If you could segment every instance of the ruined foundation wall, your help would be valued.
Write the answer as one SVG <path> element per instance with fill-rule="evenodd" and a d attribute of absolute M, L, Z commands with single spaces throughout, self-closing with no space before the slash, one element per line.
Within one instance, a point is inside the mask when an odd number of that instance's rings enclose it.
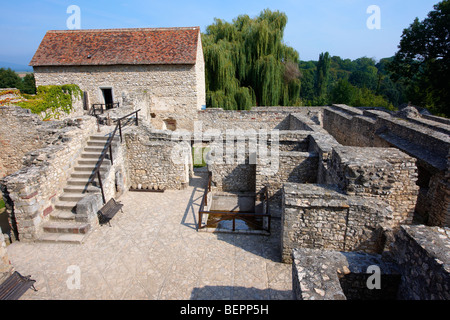
<path fill-rule="evenodd" d="M 349 146 L 372 147 L 394 147 L 416 159 L 416 164 L 423 175 L 430 175 L 429 184 L 420 186 L 420 195 L 417 201 L 416 209 L 426 223 L 430 225 L 447 226 L 450 216 L 448 208 L 450 207 L 449 184 L 445 177 L 448 170 L 448 160 L 447 156 L 450 148 L 450 127 L 449 122 L 442 118 L 417 114 L 411 114 L 399 112 L 395 114 L 380 110 L 374 110 L 350 107 L 345 105 L 334 105 L 324 109 L 323 127 L 343 145 Z"/>
<path fill-rule="evenodd" d="M 53 143 L 48 145 L 41 149 L 29 153 L 25 162 L 27 166 L 15 173 L 4 178 L 0 181 L 2 193 L 12 229 L 17 231 L 21 241 L 34 240 L 40 231 L 40 224 L 47 220 L 49 215 L 54 209 L 54 205 L 58 197 L 62 194 L 62 190 L 71 174 L 78 159 L 91 134 L 96 131 L 96 121 L 94 117 L 85 116 L 72 121 L 55 122 L 54 124 L 60 123 L 60 129 L 55 128 Z"/>
<path fill-rule="evenodd" d="M 369 199 L 362 197 L 345 195 L 339 191 L 328 186 L 312 184 L 303 184 L 285 183 L 282 192 L 283 199 L 282 216 L 282 261 L 290 264 L 292 250 L 296 248 L 306 248 L 343 251 L 353 251 L 380 252 L 384 247 L 383 231 L 389 227 L 389 222 L 392 218 L 392 211 L 386 203 L 377 199 Z"/>
<path fill-rule="evenodd" d="M 394 211 L 393 218 L 391 225 L 395 227 L 401 224 L 410 224 L 414 218 L 414 214 L 419 188 L 416 184 L 417 178 L 417 168 L 415 164 L 415 159 L 394 148 L 363 148 L 355 147 L 339 146 L 333 148 L 333 152 L 328 164 L 327 181 L 338 186 L 345 193 L 351 195 L 355 195 L 368 198 L 378 198 L 384 201 L 390 205 Z"/>
<path fill-rule="evenodd" d="M 328 107 L 324 109 L 323 115 L 323 128 L 331 134 L 340 144 L 348 146 L 371 147 L 389 147 L 389 144 L 376 135 L 377 125 L 375 120 L 371 118 L 363 116 L 363 111 L 359 109 L 341 106 L 340 108 L 334 107 Z"/>
<path fill-rule="evenodd" d="M 269 202 L 272 215 L 280 217 L 282 204 L 282 190 L 283 184 L 287 182 L 300 183 L 317 183 L 318 155 L 313 152 L 294 152 L 280 152 L 279 157 L 278 164 L 271 169 L 271 165 L 261 160 L 256 167 L 256 191 L 258 192 L 262 191 L 264 187 L 268 188 Z"/>
<path fill-rule="evenodd" d="M 0 145 L 1 149 L 0 166 L 0 177 L 4 177 L 17 171 L 23 167 L 23 157 L 29 152 L 43 147 L 45 143 L 44 133 L 40 129 L 42 122 L 37 115 L 32 114 L 27 110 L 20 107 L 11 106 L 9 107 L 0 107 Z"/>
<path fill-rule="evenodd" d="M 429 227 L 422 225 L 415 225 L 413 226 L 402 226 L 395 235 L 395 241 L 391 251 L 395 260 L 399 266 L 402 277 L 399 291 L 399 295 L 402 299 L 413 300 L 450 300 L 450 259 L 449 255 L 450 239 L 450 232 L 449 228 Z"/>
<path fill-rule="evenodd" d="M 192 162 L 191 155 L 190 146 L 181 142 L 172 141 L 171 136 L 168 132 L 153 133 L 147 128 L 141 126 L 125 134 L 126 154 L 127 159 L 129 184 L 134 189 L 147 189 L 162 190 L 169 189 L 176 190 L 183 189 L 188 185 Z M 184 148 L 185 153 L 182 153 L 182 148 Z"/>
<path fill-rule="evenodd" d="M 229 110 L 225 110 L 218 108 L 208 108 L 199 112 L 198 120 L 202 122 L 203 131 L 210 130 L 221 130 L 224 134 L 227 129 L 237 129 L 246 130 L 250 129 L 259 130 L 270 130 L 274 129 L 283 130 L 304 130 L 311 131 L 313 126 L 320 127 L 322 122 L 322 115 L 323 107 L 255 107 L 250 110 L 241 111 Z M 300 120 L 291 118 L 294 112 Z"/>
<path fill-rule="evenodd" d="M 239 129 L 244 131 L 249 129 L 258 130 L 270 130 L 274 129 L 285 130 L 289 129 L 289 113 L 285 112 L 263 111 L 238 111 L 209 108 L 198 113 L 198 120 L 201 121 L 203 131 L 212 130 L 221 130 L 224 134 L 227 129 Z"/>

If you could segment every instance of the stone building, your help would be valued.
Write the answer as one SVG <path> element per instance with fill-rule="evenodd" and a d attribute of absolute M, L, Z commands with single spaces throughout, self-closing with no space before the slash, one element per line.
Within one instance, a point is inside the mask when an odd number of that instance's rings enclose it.
<path fill-rule="evenodd" d="M 200 28 L 195 26 L 185 28 L 151 28 L 48 31 L 30 63 L 33 67 L 37 86 L 48 85 L 77 84 L 84 93 L 84 110 L 89 111 L 93 104 L 102 104 L 108 109 L 118 105 L 122 115 L 126 112 L 141 109 L 140 115 L 151 122 L 154 127 L 160 129 L 191 129 L 197 113 L 205 104 L 205 87 L 204 64 Z"/>

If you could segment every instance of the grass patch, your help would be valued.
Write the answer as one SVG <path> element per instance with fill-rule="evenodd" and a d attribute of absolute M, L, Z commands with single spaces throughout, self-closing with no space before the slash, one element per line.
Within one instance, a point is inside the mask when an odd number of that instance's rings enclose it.
<path fill-rule="evenodd" d="M 207 165 L 205 161 L 205 158 L 210 149 L 209 147 L 202 147 L 198 148 L 194 147 L 192 149 L 192 155 L 194 164 L 192 165 L 196 168 L 200 168 L 208 166 Z M 201 154 L 200 151 L 197 151 L 197 149 L 201 149 Z M 200 154 L 201 155 L 201 159 L 197 159 L 200 158 Z"/>

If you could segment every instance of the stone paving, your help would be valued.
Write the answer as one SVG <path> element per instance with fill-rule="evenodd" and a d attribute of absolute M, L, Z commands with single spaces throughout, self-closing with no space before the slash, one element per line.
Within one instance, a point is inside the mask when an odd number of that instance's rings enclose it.
<path fill-rule="evenodd" d="M 111 226 L 105 225 L 94 230 L 82 245 L 49 243 L 28 243 L 16 242 L 8 246 L 8 255 L 16 271 L 24 275 L 31 275 L 36 281 L 37 293 L 29 289 L 21 299 L 70 300 L 86 299 L 93 300 L 146 300 L 212 300 L 292 300 L 292 265 L 280 263 L 279 234 L 280 220 L 273 220 L 272 236 L 244 235 L 200 232 L 196 231 L 197 214 L 206 181 L 206 174 L 196 171 L 188 188 L 181 191 L 167 191 L 163 193 L 129 192 L 119 199 L 124 205 L 123 213 L 119 212 L 111 222 Z M 73 279 L 77 274 L 81 275 L 78 289 Z"/>

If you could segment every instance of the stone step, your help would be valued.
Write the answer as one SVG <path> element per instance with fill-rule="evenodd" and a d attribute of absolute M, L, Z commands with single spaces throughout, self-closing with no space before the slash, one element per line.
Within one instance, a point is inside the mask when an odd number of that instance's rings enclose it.
<path fill-rule="evenodd" d="M 97 174 L 95 174 L 91 171 L 75 171 L 71 174 L 71 178 L 81 179 L 85 179 L 86 181 L 87 182 L 89 178 L 93 177 L 97 178 Z M 104 171 L 100 171 L 100 175 L 102 179 L 104 179 L 106 175 L 106 172 Z"/>
<path fill-rule="evenodd" d="M 70 211 L 74 210 L 77 204 L 77 202 L 75 201 L 57 201 L 55 205 L 55 209 L 60 210 Z"/>
<path fill-rule="evenodd" d="M 68 193 L 79 193 L 85 195 L 87 194 L 100 192 L 100 189 L 101 188 L 90 185 L 87 187 L 86 187 L 82 185 L 67 185 L 64 189 L 63 187 L 63 192 Z"/>
<path fill-rule="evenodd" d="M 44 232 L 38 237 L 37 241 L 40 242 L 57 243 L 78 244 L 82 244 L 86 239 L 89 234 L 89 233 L 85 234 L 81 234 L 59 233 L 50 233 Z"/>
<path fill-rule="evenodd" d="M 49 221 L 45 223 L 44 222 L 43 228 L 44 232 L 51 233 L 59 233 L 80 234 L 86 234 L 90 229 L 90 225 L 87 223 L 76 222 L 68 221 Z"/>
<path fill-rule="evenodd" d="M 64 192 L 59 198 L 60 201 L 69 202 L 77 202 L 83 199 L 85 195 L 86 194 L 80 193 L 68 193 Z"/>
<path fill-rule="evenodd" d="M 87 142 L 87 146 L 90 147 L 103 147 L 105 146 L 107 141 L 99 140 L 91 140 Z M 113 148 L 118 146 L 119 144 L 119 142 L 115 140 L 113 140 L 112 144 L 111 144 Z"/>
<path fill-rule="evenodd" d="M 109 136 L 99 135 L 94 135 L 90 136 L 90 141 L 104 141 L 106 144 L 106 142 L 109 138 Z M 120 141 L 120 137 L 116 134 L 117 135 L 113 138 L 113 142 L 117 142 Z"/>
<path fill-rule="evenodd" d="M 88 182 L 88 179 L 84 178 L 70 178 L 67 182 L 66 186 L 86 186 Z M 97 179 L 95 176 L 94 182 L 88 186 L 94 185 L 95 186 L 98 186 Z"/>
<path fill-rule="evenodd" d="M 92 159 L 96 159 L 98 160 L 100 158 L 101 154 L 101 152 L 84 152 L 81 154 L 81 158 L 87 159 L 85 158 Z"/>
<path fill-rule="evenodd" d="M 82 159 L 79 159 L 78 161 L 78 165 L 96 165 L 98 163 L 98 159 L 93 159 L 86 158 Z M 102 168 L 105 165 L 109 166 L 111 165 L 111 161 L 108 159 L 104 159 L 102 163 Z"/>
<path fill-rule="evenodd" d="M 75 221 L 76 215 L 70 211 L 62 210 L 54 210 L 50 215 L 50 220 L 59 221 Z"/>
<path fill-rule="evenodd" d="M 94 164 L 82 164 L 84 165 L 79 165 L 74 168 L 74 171 L 81 172 L 92 172 L 97 166 Z M 109 169 L 110 165 L 106 165 L 102 164 L 100 168 L 100 170 L 101 172 L 106 171 Z"/>
<path fill-rule="evenodd" d="M 105 151 L 109 152 L 109 147 L 107 151 L 104 147 L 105 146 L 89 146 L 84 148 L 84 152 L 91 153 L 103 153 L 101 152 Z"/>

